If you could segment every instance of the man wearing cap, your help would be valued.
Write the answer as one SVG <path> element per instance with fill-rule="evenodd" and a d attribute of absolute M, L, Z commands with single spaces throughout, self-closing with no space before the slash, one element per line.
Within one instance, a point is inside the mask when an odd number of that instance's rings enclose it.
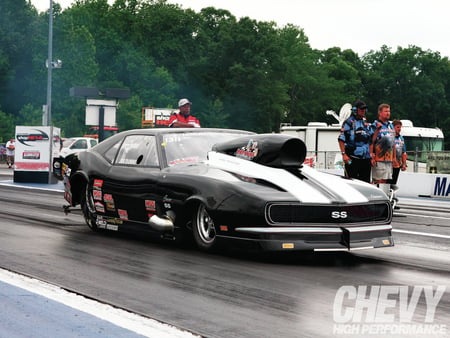
<path fill-rule="evenodd" d="M 370 183 L 371 175 L 371 147 L 373 132 L 370 125 L 366 120 L 367 105 L 361 100 L 358 100 L 354 102 L 352 109 L 352 115 L 344 121 L 338 138 L 338 141 L 342 156 L 345 168 L 345 173 L 346 177 L 358 179 Z"/>
<path fill-rule="evenodd" d="M 169 122 L 169 127 L 184 128 L 197 128 L 201 127 L 200 122 L 196 117 L 190 115 L 191 102 L 188 99 L 184 98 L 179 100 L 178 105 L 179 109 L 179 113 L 171 114 Z"/>

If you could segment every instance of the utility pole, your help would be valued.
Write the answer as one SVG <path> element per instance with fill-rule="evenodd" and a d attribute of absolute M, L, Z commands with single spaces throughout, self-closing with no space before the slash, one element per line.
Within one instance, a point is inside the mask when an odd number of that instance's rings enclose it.
<path fill-rule="evenodd" d="M 49 23 L 48 46 L 48 52 L 47 67 L 48 71 L 47 90 L 47 104 L 46 125 L 50 127 L 49 144 L 49 169 L 48 184 L 52 184 L 53 160 L 53 143 L 54 139 L 53 135 L 52 118 L 51 114 L 52 88 L 52 80 L 53 58 L 53 2 L 54 1 L 50 0 L 49 17 Z"/>
<path fill-rule="evenodd" d="M 49 17 L 49 22 L 48 45 L 48 56 L 46 64 L 48 72 L 47 73 L 47 98 L 46 119 L 45 124 L 50 127 L 52 123 L 51 112 L 52 84 L 53 54 L 53 2 L 54 1 L 50 0 Z"/>

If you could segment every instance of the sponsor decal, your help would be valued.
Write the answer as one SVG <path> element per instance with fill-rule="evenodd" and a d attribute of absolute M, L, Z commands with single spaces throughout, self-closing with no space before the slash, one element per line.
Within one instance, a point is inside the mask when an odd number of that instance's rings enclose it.
<path fill-rule="evenodd" d="M 314 168 L 316 163 L 316 156 L 307 156 L 304 161 L 303 164 L 308 166 Z"/>
<path fill-rule="evenodd" d="M 199 158 L 196 156 L 192 157 L 189 157 L 177 159 L 170 161 L 169 164 L 171 166 L 178 164 L 189 163 L 194 163 L 199 162 Z"/>
<path fill-rule="evenodd" d="M 334 320 L 333 329 L 333 335 L 355 335 L 356 337 L 373 335 L 388 336 L 397 335 L 402 338 L 408 335 L 419 336 L 446 336 L 447 330 L 447 324 L 434 324 L 435 313 L 440 301 L 446 290 L 446 285 L 432 286 L 419 285 L 410 287 L 403 285 L 361 285 L 357 286 L 347 285 L 339 288 L 336 293 L 333 306 L 333 316 Z M 426 310 L 416 309 L 420 299 L 425 300 Z"/>
<path fill-rule="evenodd" d="M 128 220 L 128 215 L 127 211 L 122 209 L 118 209 L 119 218 L 123 220 Z"/>
<path fill-rule="evenodd" d="M 108 223 L 106 226 L 106 228 L 107 230 L 118 231 L 119 227 L 118 225 L 110 224 Z"/>
<path fill-rule="evenodd" d="M 258 152 L 258 144 L 257 142 L 250 139 L 247 145 L 238 149 L 237 150 L 235 154 L 236 157 L 245 159 L 250 160 L 254 159 L 257 156 Z"/>
<path fill-rule="evenodd" d="M 115 211 L 115 205 L 114 200 L 112 194 L 104 194 L 103 196 L 103 200 L 106 204 L 106 209 L 109 211 Z"/>
<path fill-rule="evenodd" d="M 97 216 L 96 220 L 96 224 L 98 228 L 115 231 L 118 231 L 119 228 L 117 224 L 113 223 L 111 223 L 111 219 L 101 216 Z"/>
<path fill-rule="evenodd" d="M 118 218 L 108 218 L 107 222 L 109 223 L 107 224 L 115 225 L 119 225 L 123 224 L 123 220 L 122 220 Z"/>
<path fill-rule="evenodd" d="M 21 143 L 27 146 L 31 146 L 33 144 L 32 143 L 44 141 L 49 141 L 49 137 L 48 134 L 43 131 L 39 129 L 31 129 L 32 132 L 24 133 L 20 133 L 16 135 L 16 139 Z"/>
<path fill-rule="evenodd" d="M 109 203 L 108 201 L 106 204 L 106 209 L 109 211 L 115 211 L 115 207 L 114 203 Z"/>
<path fill-rule="evenodd" d="M 25 159 L 33 159 L 37 160 L 40 159 L 40 152 L 38 151 L 24 151 L 22 154 L 22 158 Z"/>
<path fill-rule="evenodd" d="M 436 176 L 435 179 L 434 189 L 433 192 L 433 196 L 446 197 L 450 197 L 450 176 Z"/>
<path fill-rule="evenodd" d="M 96 220 L 96 224 L 98 228 L 106 229 L 107 223 L 103 216 L 97 216 Z"/>
<path fill-rule="evenodd" d="M 106 192 L 103 196 L 103 201 L 105 202 L 114 204 L 114 200 L 112 194 L 107 194 Z"/>
<path fill-rule="evenodd" d="M 93 190 L 93 196 L 94 200 L 98 200 L 101 201 L 102 199 L 102 191 L 97 190 Z"/>
<path fill-rule="evenodd" d="M 99 179 L 95 179 L 93 183 L 93 188 L 98 190 L 102 190 L 101 189 L 103 185 L 103 180 Z"/>
<path fill-rule="evenodd" d="M 103 203 L 99 202 L 95 202 L 94 207 L 95 205 L 95 209 L 97 212 L 104 213 L 105 211 L 105 209 Z"/>
<path fill-rule="evenodd" d="M 156 201 L 152 200 L 145 200 L 145 207 L 147 211 L 156 211 Z"/>

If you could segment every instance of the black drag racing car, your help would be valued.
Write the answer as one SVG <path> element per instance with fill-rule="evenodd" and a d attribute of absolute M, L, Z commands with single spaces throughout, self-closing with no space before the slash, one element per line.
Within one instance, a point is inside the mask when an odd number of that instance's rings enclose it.
<path fill-rule="evenodd" d="M 65 198 L 70 204 L 67 208 L 80 205 L 87 224 L 92 230 L 103 229 L 115 231 L 140 231 L 156 233 L 166 239 L 175 239 L 191 233 L 198 247 L 203 250 L 212 250 L 225 239 L 233 240 L 269 251 L 305 250 L 326 251 L 385 247 L 394 246 L 391 230 L 392 207 L 386 195 L 379 189 L 367 183 L 317 171 L 303 164 L 307 149 L 301 139 L 279 134 L 257 134 L 237 130 L 196 128 L 192 129 L 160 128 L 131 130 L 114 135 L 87 151 L 65 158 L 63 163 L 55 163 L 59 178 L 65 177 Z"/>

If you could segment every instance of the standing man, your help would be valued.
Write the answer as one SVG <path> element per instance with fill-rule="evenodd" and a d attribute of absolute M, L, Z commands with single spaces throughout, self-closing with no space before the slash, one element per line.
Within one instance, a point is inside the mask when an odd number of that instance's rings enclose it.
<path fill-rule="evenodd" d="M 179 109 L 179 113 L 171 114 L 169 122 L 169 127 L 184 128 L 201 128 L 200 121 L 195 117 L 190 114 L 191 103 L 188 99 L 184 98 L 179 100 L 178 105 Z"/>
<path fill-rule="evenodd" d="M 8 168 L 12 168 L 13 164 L 14 166 L 15 147 L 15 139 L 11 138 L 6 144 L 6 150 L 7 162 Z"/>
<path fill-rule="evenodd" d="M 370 144 L 371 146 L 373 132 L 369 124 L 366 120 L 367 105 L 362 100 L 357 100 L 353 105 L 352 110 L 352 114 L 348 119 L 343 122 L 338 141 L 345 167 L 345 173 L 346 177 L 358 179 L 370 183 L 371 167 L 371 157 Z"/>
<path fill-rule="evenodd" d="M 387 183 L 388 180 L 392 179 L 394 157 L 395 151 L 395 132 L 393 124 L 389 121 L 390 117 L 390 106 L 387 104 L 380 104 L 378 108 L 378 120 L 375 120 L 372 125 L 373 133 L 373 140 L 371 148 L 372 156 L 372 176 L 374 184 Z"/>
<path fill-rule="evenodd" d="M 400 171 L 406 171 L 406 165 L 407 157 L 405 141 L 402 135 L 401 136 L 402 122 L 399 120 L 394 120 L 392 124 L 393 124 L 395 132 L 395 140 L 394 138 L 395 146 L 395 154 L 393 164 L 393 170 L 392 179 L 387 181 L 387 183 L 396 185 Z"/>

